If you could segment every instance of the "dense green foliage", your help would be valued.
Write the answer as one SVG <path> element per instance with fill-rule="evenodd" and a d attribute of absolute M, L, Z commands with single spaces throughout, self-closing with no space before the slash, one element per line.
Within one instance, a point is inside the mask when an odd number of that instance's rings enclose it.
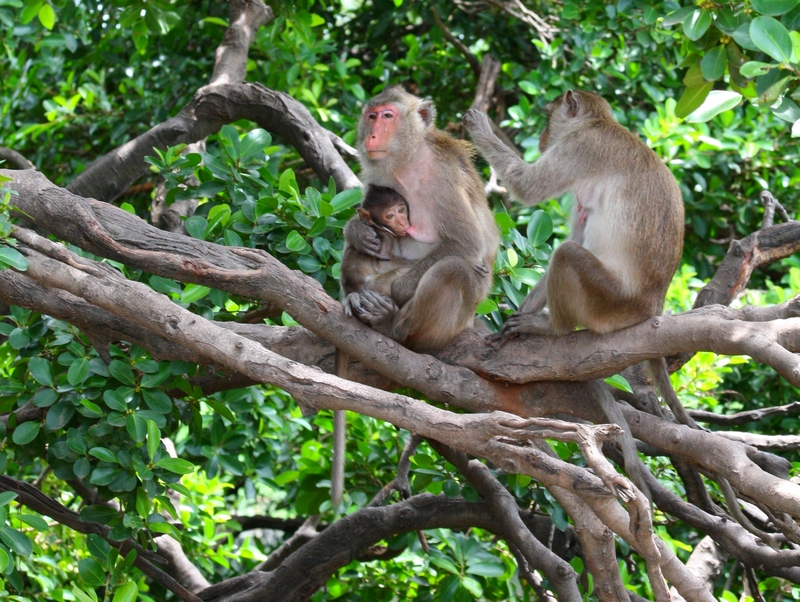
<path fill-rule="evenodd" d="M 360 103 L 387 84 L 399 83 L 436 101 L 439 126 L 460 135 L 460 117 L 472 101 L 477 75 L 432 20 L 434 8 L 475 56 L 491 53 L 502 61 L 495 115 L 530 161 L 536 158 L 545 104 L 570 87 L 591 89 L 609 99 L 620 122 L 638 133 L 666 161 L 681 185 L 687 216 L 684 262 L 667 299 L 670 311 L 686 311 L 732 241 L 758 229 L 762 213 L 757 194 L 767 188 L 794 214 L 799 202 L 797 86 L 800 49 L 800 2 L 773 0 L 731 5 L 622 0 L 531 4 L 554 27 L 550 38 L 505 13 L 484 9 L 469 15 L 448 2 L 287 2 L 276 6 L 276 19 L 262 28 L 249 54 L 248 79 L 285 92 L 304 103 L 319 122 L 352 143 Z M 189 382 L 199 368 L 179 362 L 158 362 L 131 345 L 112 346 L 109 365 L 74 326 L 13 306 L 0 325 L 0 413 L 29 403 L 47 410 L 43 421 L 0 424 L 0 473 L 31 481 L 41 476 L 41 490 L 92 520 L 110 525 L 114 540 L 134 536 L 146 544 L 149 533 L 172 533 L 211 582 L 249 571 L 280 543 L 273 538 L 238 534 L 233 515 L 262 514 L 285 518 L 356 511 L 393 477 L 406 434 L 371 418 L 350 414 L 345 506 L 332 510 L 329 500 L 329 412 L 305 419 L 288 394 L 263 386 L 205 395 Z M 0 103 L 0 145 L 20 151 L 56 184 L 65 185 L 92 161 L 176 113 L 208 79 L 227 21 L 225 5 L 217 2 L 0 0 Z M 336 297 L 343 228 L 361 194 L 319 181 L 290 148 L 274 143 L 268 133 L 242 121 L 222 128 L 202 155 L 163 149 L 148 159 L 166 178 L 170 200 L 202 197 L 203 203 L 185 225 L 190 236 L 224 245 L 258 247 L 315 278 Z M 99 537 L 81 535 L 17 506 L 13 494 L 0 494 L 0 599 L 161 600 L 168 596 Z M 467 532 L 429 531 L 430 553 L 423 554 L 413 532 L 388 543 L 406 551 L 387 563 L 351 563 L 314 599 L 393 600 L 398 582 L 417 600 L 526 600 L 510 550 L 480 529 Z M 502 323 L 500 305 L 516 307 L 541 274 L 554 244 L 564 239 L 570 198 L 554 200 L 535 210 L 504 206 L 500 197 L 491 199 L 504 237 L 492 297 L 478 309 L 496 325 Z M 773 370 L 739 358 L 722 358 L 699 353 L 673 380 L 685 405 L 723 413 L 794 401 L 797 391 L 777 379 Z M 228 293 L 153 276 L 115 264 L 128 278 L 141 280 L 204 317 L 230 321 L 256 305 Z M 478 498 L 453 467 L 424 445 L 412 460 L 412 491 Z M 795 257 L 756 275 L 747 302 L 772 305 L 800 289 L 800 264 Z M 524 476 L 501 476 L 520 504 L 547 513 L 561 529 L 568 519 L 549 493 Z M 684 561 L 699 538 L 697 531 L 657 516 L 659 533 Z M 622 545 L 628 587 L 642 595 L 651 593 L 641 561 Z M 80 478 L 120 506 L 82 505 L 66 481 Z M 0 266 L 24 269 L 23 258 L 5 243 L 10 227 L 0 211 Z M 772 600 L 797 599 L 800 589 L 771 578 L 760 583 Z M 133 191 L 119 202 L 143 218 L 149 217 L 150 194 Z M 780 424 L 758 423 L 759 432 L 795 432 L 798 420 L 785 417 Z M 556 444 L 558 455 L 580 461 L 576 446 Z M 678 486 L 671 467 L 653 465 L 659 477 Z M 723 578 L 716 595 L 738 600 L 740 585 L 723 594 Z M 161 438 L 173 441 L 179 458 L 170 458 Z M 703 115 L 682 119 L 710 98 Z M 184 187 L 192 174 L 200 185 Z M 295 324 L 285 313 L 278 323 Z"/>

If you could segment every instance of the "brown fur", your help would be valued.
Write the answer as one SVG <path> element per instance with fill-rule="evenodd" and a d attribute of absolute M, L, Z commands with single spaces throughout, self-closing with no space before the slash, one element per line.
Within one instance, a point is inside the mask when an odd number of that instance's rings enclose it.
<path fill-rule="evenodd" d="M 399 241 L 401 257 L 415 261 L 415 265 L 393 283 L 391 297 L 400 309 L 392 318 L 391 336 L 416 350 L 431 351 L 445 346 L 473 322 L 475 309 L 491 288 L 491 271 L 499 243 L 499 233 L 484 193 L 481 181 L 472 163 L 473 151 L 470 143 L 456 139 L 434 127 L 435 110 L 431 102 L 416 97 L 396 86 L 376 96 L 365 105 L 358 129 L 358 146 L 364 184 L 387 186 L 398 191 L 407 201 L 414 234 Z M 379 120 L 373 124 L 368 118 L 371 111 L 382 108 L 392 110 L 394 115 L 383 132 Z M 352 219 L 345 232 L 349 243 L 360 249 L 364 231 L 351 226 Z M 381 141 L 382 155 L 375 157 L 367 151 L 368 137 L 386 135 Z"/>
<path fill-rule="evenodd" d="M 667 289 L 681 257 L 684 227 L 684 208 L 680 191 L 669 169 L 639 138 L 614 121 L 609 104 L 597 95 L 582 91 L 569 91 L 548 105 L 548 124 L 540 139 L 541 156 L 534 164 L 526 164 L 492 133 L 487 116 L 471 109 L 463 118 L 475 143 L 513 195 L 529 206 L 570 191 L 575 194 L 571 217 L 572 235 L 553 254 L 545 275 L 492 342 L 499 348 L 507 339 L 524 333 L 565 335 L 579 325 L 604 334 L 639 323 L 650 317 L 661 314 Z M 649 362 L 659 389 L 676 416 L 683 421 L 687 416 L 671 387 L 664 360 Z M 627 471 L 643 491 L 648 492 L 630 431 L 625 429 L 622 445 Z M 612 398 L 597 384 L 597 400 L 610 420 L 624 426 L 624 417 Z M 535 315 L 547 304 L 550 316 Z"/>

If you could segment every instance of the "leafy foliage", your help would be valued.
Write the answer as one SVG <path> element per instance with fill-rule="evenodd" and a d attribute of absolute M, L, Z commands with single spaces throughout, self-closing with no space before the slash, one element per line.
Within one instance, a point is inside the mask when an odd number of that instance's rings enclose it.
<path fill-rule="evenodd" d="M 688 211 L 685 261 L 667 299 L 671 311 L 685 311 L 731 241 L 758 228 L 762 213 L 753 200 L 767 187 L 793 212 L 798 204 L 797 102 L 800 9 L 794 0 L 762 0 L 736 5 L 642 1 L 540 3 L 536 8 L 554 27 L 553 37 L 539 36 L 521 22 L 498 11 L 460 12 L 451 3 L 375 0 L 371 3 L 305 2 L 276 4 L 277 18 L 261 29 L 249 56 L 248 79 L 285 92 L 304 103 L 317 120 L 352 144 L 360 103 L 388 83 L 400 83 L 436 100 L 440 125 L 457 133 L 461 114 L 471 102 L 476 75 L 431 19 L 434 7 L 478 59 L 489 51 L 502 61 L 496 116 L 530 161 L 536 159 L 546 103 L 571 86 L 594 90 L 611 101 L 617 118 L 663 157 L 680 183 Z M 328 437 L 332 429 L 330 413 L 304 418 L 289 395 L 271 387 L 254 387 L 205 395 L 191 380 L 204 374 L 196 365 L 155 360 L 133 344 L 112 345 L 108 364 L 76 327 L 14 306 L 0 324 L 0 412 L 12 412 L 7 424 L 0 423 L 0 472 L 28 481 L 41 476 L 43 492 L 68 505 L 74 500 L 68 482 L 79 477 L 98 491 L 98 503 L 82 508 L 81 517 L 111 527 L 112 542 L 131 537 L 146 545 L 156 533 L 173 535 L 210 580 L 217 581 L 252 569 L 280 544 L 279 536 L 238 535 L 232 517 L 258 513 L 286 519 L 321 513 L 330 519 Z M 56 183 L 66 184 L 93 160 L 176 113 L 207 80 L 228 19 L 221 3 L 117 0 L 111 3 L 34 0 L 0 0 L 0 36 L 5 51 L 0 60 L 0 144 L 22 152 Z M 361 197 L 358 191 L 337 191 L 332 182 L 321 182 L 298 162 L 296 152 L 272 141 L 271 134 L 243 122 L 224 126 L 200 155 L 177 148 L 155 151 L 148 161 L 168 186 L 167 202 L 199 198 L 199 210 L 184 223 L 189 236 L 223 245 L 263 249 L 314 278 L 336 297 L 342 246 L 341 229 Z M 22 509 L 11 494 L 0 494 L 0 568 L 9 600 L 47 595 L 57 600 L 162 600 L 168 597 L 104 539 L 76 533 Z M 429 531 L 430 554 L 423 554 L 414 534 L 402 534 L 387 544 L 404 552 L 389 563 L 350 563 L 314 599 L 395 599 L 397 583 L 408 583 L 408 597 L 423 600 L 528 600 L 507 547 L 475 528 L 467 533 Z M 566 237 L 570 197 L 530 210 L 492 200 L 503 236 L 492 295 L 478 310 L 495 326 L 518 305 L 543 272 L 553 248 Z M 673 381 L 685 405 L 722 413 L 794 401 L 797 391 L 779 382 L 773 370 L 739 359 L 698 353 Z M 346 513 L 362 508 L 394 474 L 406 434 L 364 416 L 348 415 Z M 112 265 L 207 319 L 232 320 L 255 307 L 253 301 Z M 411 491 L 477 499 L 477 492 L 443 459 L 424 445 L 412 460 Z M 800 288 L 800 265 L 793 259 L 756 277 L 746 300 L 754 304 L 778 303 Z M 568 517 L 547 491 L 523 475 L 497 474 L 519 504 L 548 514 L 559 531 L 568 528 Z M 11 195 L 0 188 L 0 269 L 25 270 L 25 258 L 9 244 Z M 699 534 L 686 525 L 664 522 L 659 533 L 685 561 Z M 650 593 L 643 566 L 621 543 L 626 587 L 644 596 Z M 775 600 L 795 598 L 797 588 L 766 578 L 760 589 Z M 131 190 L 122 206 L 146 218 L 151 197 Z M 796 417 L 759 423 L 761 432 L 797 430 Z M 663 481 L 678 482 L 673 469 L 655 459 L 652 465 Z M 560 458 L 581 461 L 575 445 L 553 444 Z M 38 419 L 17 422 L 15 410 L 39 407 Z"/>

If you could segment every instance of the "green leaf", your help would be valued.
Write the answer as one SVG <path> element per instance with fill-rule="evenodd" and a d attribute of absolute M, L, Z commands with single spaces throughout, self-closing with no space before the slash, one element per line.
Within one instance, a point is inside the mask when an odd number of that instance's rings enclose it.
<path fill-rule="evenodd" d="M 187 284 L 181 295 L 181 301 L 184 303 L 192 303 L 204 298 L 211 292 L 211 288 L 196 284 Z"/>
<path fill-rule="evenodd" d="M 669 14 L 663 19 L 662 24 L 667 27 L 685 22 L 688 16 L 695 11 L 694 7 L 685 7 L 678 10 Z"/>
<path fill-rule="evenodd" d="M 705 53 L 701 63 L 701 67 L 704 78 L 708 81 L 714 81 L 722 78 L 725 73 L 727 64 L 727 55 L 724 45 L 719 45 Z"/>
<path fill-rule="evenodd" d="M 501 563 L 483 562 L 479 562 L 474 564 L 468 564 L 466 571 L 467 573 L 486 577 L 499 577 L 505 573 L 505 568 Z"/>
<path fill-rule="evenodd" d="M 162 384 L 172 376 L 171 367 L 169 364 L 165 364 L 159 367 L 157 371 L 153 373 L 145 374 L 142 378 L 140 384 L 140 388 L 155 388 Z"/>
<path fill-rule="evenodd" d="M 138 593 L 138 586 L 134 582 L 129 582 L 118 588 L 116 590 L 112 599 L 112 602 L 133 602 L 136 600 Z"/>
<path fill-rule="evenodd" d="M 793 50 L 792 63 L 796 64 L 800 63 L 800 32 L 796 31 L 790 31 L 790 37 L 792 42 Z"/>
<path fill-rule="evenodd" d="M 154 420 L 147 420 L 147 449 L 149 457 L 151 461 L 155 458 L 160 442 L 160 431 Z"/>
<path fill-rule="evenodd" d="M 751 0 L 751 5 L 754 10 L 762 15 L 776 16 L 781 15 L 796 7 L 800 2 L 797 0 Z"/>
<path fill-rule="evenodd" d="M 55 13 L 51 5 L 45 3 L 41 8 L 38 13 L 38 17 L 41 23 L 46 29 L 51 30 L 53 29 L 55 23 L 56 17 Z"/>
<path fill-rule="evenodd" d="M 206 233 L 208 230 L 208 222 L 204 217 L 195 215 L 185 220 L 184 225 L 189 235 L 198 240 L 204 240 Z"/>
<path fill-rule="evenodd" d="M 80 520 L 86 522 L 96 522 L 102 524 L 107 524 L 117 517 L 118 511 L 111 507 L 103 505 L 97 504 L 85 507 L 80 513 Z"/>
<path fill-rule="evenodd" d="M 90 362 L 85 358 L 80 358 L 71 364 L 67 374 L 67 380 L 71 385 L 76 386 L 82 383 L 88 376 L 90 372 Z"/>
<path fill-rule="evenodd" d="M 532 213 L 530 221 L 527 228 L 527 237 L 529 241 L 534 247 L 538 247 L 549 239 L 553 232 L 553 221 L 549 214 L 542 210 L 537 210 Z"/>
<path fill-rule="evenodd" d="M 482 301 L 476 308 L 476 313 L 480 315 L 484 315 L 492 312 L 498 310 L 496 302 L 489 298 Z"/>
<path fill-rule="evenodd" d="M 112 360 L 108 366 L 110 374 L 118 381 L 126 385 L 135 386 L 136 380 L 131 368 L 128 364 L 119 360 Z"/>
<path fill-rule="evenodd" d="M 460 570 L 456 566 L 449 558 L 442 556 L 435 556 L 431 555 L 430 558 L 430 563 L 453 574 L 458 575 L 460 574 Z"/>
<path fill-rule="evenodd" d="M 206 398 L 204 401 L 214 410 L 232 423 L 236 423 L 236 418 L 232 411 L 223 403 L 213 399 L 214 398 Z"/>
<path fill-rule="evenodd" d="M 736 107 L 744 97 L 736 92 L 724 90 L 715 90 L 710 92 L 701 106 L 693 112 L 687 119 L 688 122 L 705 122 L 722 112 Z"/>
<path fill-rule="evenodd" d="M 288 235 L 286 239 L 286 245 L 288 249 L 294 252 L 300 252 L 308 248 L 308 244 L 300 234 L 295 230 L 291 230 Z"/>
<path fill-rule="evenodd" d="M 29 556 L 33 549 L 33 543 L 27 536 L 12 528 L 4 525 L 0 530 L 0 538 L 12 551 L 21 556 Z"/>
<path fill-rule="evenodd" d="M 101 460 L 106 462 L 113 463 L 117 463 L 118 460 L 115 454 L 110 450 L 106 448 L 102 447 L 95 447 L 89 450 L 88 454 Z"/>
<path fill-rule="evenodd" d="M 715 24 L 720 31 L 729 35 L 733 33 L 740 24 L 738 15 L 730 8 L 724 8 L 718 12 Z"/>
<path fill-rule="evenodd" d="M 49 526 L 46 520 L 37 514 L 27 514 L 16 514 L 15 518 L 32 527 L 39 532 L 44 532 L 48 530 Z"/>
<path fill-rule="evenodd" d="M 481 598 L 483 594 L 483 590 L 482 587 L 478 581 L 470 577 L 465 576 L 461 579 L 461 583 L 464 588 L 468 590 L 471 594 L 477 598 Z"/>
<path fill-rule="evenodd" d="M 117 392 L 109 389 L 104 392 L 103 397 L 104 401 L 109 408 L 118 412 L 125 413 L 128 409 L 128 407 L 124 400 L 121 398 Z"/>
<path fill-rule="evenodd" d="M 461 491 L 459 484 L 455 481 L 451 479 L 447 479 L 443 484 L 443 491 L 447 497 L 455 497 L 459 495 Z"/>
<path fill-rule="evenodd" d="M 700 87 L 706 84 L 701 65 L 699 63 L 690 66 L 687 71 L 682 81 L 687 88 L 695 88 Z"/>
<path fill-rule="evenodd" d="M 111 549 L 110 544 L 99 535 L 95 533 L 90 533 L 87 538 L 87 548 L 91 555 L 103 562 L 105 562 Z"/>
<path fill-rule="evenodd" d="M 25 445 L 33 441 L 38 436 L 41 425 L 37 422 L 26 422 L 17 426 L 14 430 L 12 436 L 12 441 L 18 445 Z"/>
<path fill-rule="evenodd" d="M 29 360 L 28 368 L 32 377 L 38 382 L 43 385 L 50 387 L 54 386 L 54 374 L 52 366 L 49 361 L 43 358 L 35 357 Z"/>
<path fill-rule="evenodd" d="M 772 109 L 773 114 L 785 121 L 793 123 L 800 119 L 800 107 L 786 95 L 781 101 L 780 105 Z"/>
<path fill-rule="evenodd" d="M 685 118 L 701 105 L 708 95 L 713 86 L 713 82 L 708 82 L 702 86 L 697 88 L 687 88 L 682 95 L 675 107 L 675 115 L 679 118 Z"/>
<path fill-rule="evenodd" d="M 78 561 L 78 566 L 79 574 L 85 583 L 93 587 L 100 587 L 106 584 L 106 571 L 98 561 L 92 558 L 89 558 Z"/>
<path fill-rule="evenodd" d="M 144 442 L 147 431 L 146 420 L 136 414 L 131 414 L 126 417 L 126 429 L 131 437 L 137 442 Z"/>
<path fill-rule="evenodd" d="M 8 491 L 0 493 L 0 507 L 7 505 L 12 501 L 17 498 L 18 494 L 12 491 Z"/>
<path fill-rule="evenodd" d="M 5 265 L 9 266 L 19 271 L 26 271 L 28 268 L 28 264 L 27 260 L 20 252 L 10 246 L 0 245 L 0 270 L 4 264 Z"/>
<path fill-rule="evenodd" d="M 263 129 L 257 128 L 247 133 L 242 139 L 240 145 L 240 154 L 243 159 L 261 153 L 265 148 L 271 144 L 272 139 L 270 133 Z"/>
<path fill-rule="evenodd" d="M 178 458 L 171 458 L 167 457 L 159 460 L 156 464 L 156 466 L 177 474 L 188 474 L 194 471 L 195 467 L 192 463 L 186 460 Z"/>
<path fill-rule="evenodd" d="M 690 40 L 694 41 L 699 39 L 705 34 L 712 22 L 712 16 L 710 12 L 704 9 L 694 9 L 683 22 L 683 28 L 686 35 Z"/>
<path fill-rule="evenodd" d="M 799 120 L 794 123 L 791 131 L 791 135 L 793 138 L 800 137 L 800 120 Z"/>
<path fill-rule="evenodd" d="M 781 23 L 772 17 L 757 17 L 751 22 L 749 32 L 753 43 L 761 50 L 780 63 L 789 63 L 792 58 L 792 42 L 789 33 Z"/>
<path fill-rule="evenodd" d="M 2 548 L 0 548 L 0 573 L 4 572 L 9 564 L 10 558 L 8 553 Z"/>
<path fill-rule="evenodd" d="M 740 73 L 745 77 L 749 79 L 757 77 L 765 74 L 777 65 L 754 61 L 750 61 L 743 64 L 740 69 Z"/>
<path fill-rule="evenodd" d="M 631 387 L 627 380 L 619 374 L 615 374 L 615 375 L 605 378 L 604 382 L 621 390 L 631 393 L 633 392 Z"/>
<path fill-rule="evenodd" d="M 280 176 L 279 181 L 279 190 L 291 193 L 296 196 L 299 196 L 299 189 L 296 181 L 294 172 L 290 169 L 286 169 Z"/>
<path fill-rule="evenodd" d="M 142 389 L 142 394 L 145 402 L 148 407 L 155 412 L 162 414 L 166 414 L 171 411 L 173 405 L 171 399 L 162 391 L 158 390 Z"/>
<path fill-rule="evenodd" d="M 69 422 L 76 412 L 76 409 L 72 402 L 67 400 L 63 400 L 50 407 L 46 416 L 45 424 L 48 430 L 53 431 L 63 429 Z"/>
<path fill-rule="evenodd" d="M 333 215 L 350 208 L 361 202 L 362 198 L 362 190 L 359 188 L 351 188 L 340 192 L 333 197 L 330 202 L 333 207 Z"/>

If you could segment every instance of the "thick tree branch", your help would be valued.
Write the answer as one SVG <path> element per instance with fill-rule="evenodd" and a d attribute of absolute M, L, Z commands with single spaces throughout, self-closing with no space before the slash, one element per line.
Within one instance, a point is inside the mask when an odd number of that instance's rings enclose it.
<path fill-rule="evenodd" d="M 24 170 L 29 169 L 35 169 L 35 165 L 19 152 L 5 147 L 0 147 L 0 161 L 5 161 L 14 169 Z"/>

